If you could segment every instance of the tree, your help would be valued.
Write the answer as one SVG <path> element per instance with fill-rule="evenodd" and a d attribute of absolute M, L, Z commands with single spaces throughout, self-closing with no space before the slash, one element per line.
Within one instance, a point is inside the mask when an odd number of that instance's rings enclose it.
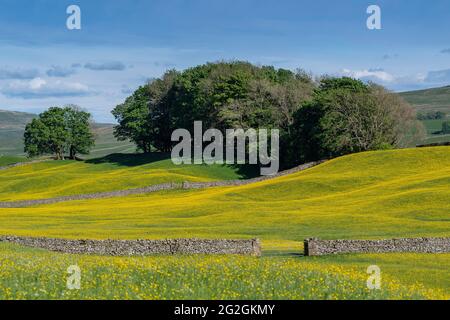
<path fill-rule="evenodd" d="M 79 107 L 71 105 L 64 108 L 65 120 L 65 127 L 67 131 L 67 147 L 69 154 L 69 158 L 75 160 L 78 153 L 79 154 L 88 154 L 95 143 L 93 135 L 90 128 L 90 119 L 91 117 L 89 113 L 82 111 Z"/>
<path fill-rule="evenodd" d="M 65 152 L 69 152 L 69 157 L 75 160 L 77 153 L 87 154 L 94 143 L 92 132 L 91 134 L 89 124 L 90 114 L 72 106 L 63 108 L 53 107 L 39 115 L 39 116 L 26 126 L 24 135 L 25 151 L 29 157 L 39 156 L 45 154 L 54 154 L 56 160 L 63 160 Z"/>
<path fill-rule="evenodd" d="M 149 86 L 149 111 L 146 124 L 149 131 L 149 142 L 155 149 L 164 152 L 169 152 L 172 146 L 171 137 L 172 132 L 174 129 L 173 120 L 171 117 L 173 86 L 178 73 L 174 70 L 167 71 L 163 77 L 152 82 Z"/>
<path fill-rule="evenodd" d="M 450 134 L 450 121 L 446 121 L 442 123 L 442 134 Z"/>
<path fill-rule="evenodd" d="M 381 87 L 373 84 L 368 85 L 358 80 L 347 78 L 324 78 L 315 93 L 313 99 L 302 107 L 295 115 L 292 140 L 294 144 L 291 149 L 295 154 L 294 158 L 299 162 L 335 157 L 356 152 L 406 146 L 413 144 L 423 132 L 421 125 L 416 121 L 416 117 L 412 108 L 398 96 L 387 91 Z"/>
<path fill-rule="evenodd" d="M 65 113 L 62 108 L 52 107 L 47 111 L 39 115 L 38 119 L 33 119 L 31 123 L 26 126 L 24 137 L 25 147 L 25 152 L 31 157 L 46 154 L 54 154 L 56 159 L 60 160 L 64 159 L 64 154 L 66 142 L 68 138 L 68 133 L 65 127 Z"/>
<path fill-rule="evenodd" d="M 445 113 L 441 111 L 430 111 L 426 113 L 418 113 L 417 115 L 417 119 L 420 120 L 441 120 L 446 118 L 446 113 Z"/>
<path fill-rule="evenodd" d="M 118 124 L 114 129 L 114 136 L 121 141 L 129 140 L 135 143 L 138 149 L 139 149 L 146 153 L 151 151 L 151 140 L 150 129 L 148 125 L 150 94 L 148 86 L 141 86 L 131 96 L 126 99 L 124 103 L 117 106 L 113 109 L 112 113 L 118 122 Z"/>

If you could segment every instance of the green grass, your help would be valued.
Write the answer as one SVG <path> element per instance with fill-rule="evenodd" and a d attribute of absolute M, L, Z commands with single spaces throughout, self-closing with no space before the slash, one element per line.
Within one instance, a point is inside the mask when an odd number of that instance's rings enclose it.
<path fill-rule="evenodd" d="M 113 125 L 107 124 L 95 124 L 93 128 L 95 139 L 95 145 L 91 151 L 89 155 L 80 155 L 84 159 L 90 159 L 103 157 L 111 154 L 115 154 L 119 153 L 124 154 L 130 154 L 136 152 L 136 146 L 132 143 L 128 141 L 119 141 L 114 137 L 113 132 Z"/>
<path fill-rule="evenodd" d="M 28 159 L 23 157 L 13 156 L 0 156 L 0 167 L 9 165 L 21 162 L 25 162 L 29 160 Z"/>
<path fill-rule="evenodd" d="M 427 133 L 425 140 L 420 142 L 420 144 L 440 143 L 445 142 L 450 142 L 450 134 L 441 134 L 443 121 L 444 122 L 449 120 L 446 119 L 441 119 L 443 120 L 428 120 L 420 121 L 423 123 Z"/>

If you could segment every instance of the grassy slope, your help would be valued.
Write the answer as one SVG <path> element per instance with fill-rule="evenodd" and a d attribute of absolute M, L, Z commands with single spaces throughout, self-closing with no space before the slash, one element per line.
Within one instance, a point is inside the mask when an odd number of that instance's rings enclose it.
<path fill-rule="evenodd" d="M 445 87 L 414 91 L 399 93 L 402 97 L 416 108 L 419 112 L 436 111 L 442 111 L 450 115 L 450 86 Z"/>
<path fill-rule="evenodd" d="M 117 141 L 113 134 L 113 125 L 109 124 L 94 124 L 93 130 L 95 137 L 95 145 L 91 151 L 89 155 L 81 155 L 81 157 L 85 159 L 89 159 L 101 157 L 111 154 L 120 153 L 133 153 L 137 150 L 134 144 L 128 141 Z"/>
<path fill-rule="evenodd" d="M 23 132 L 26 124 L 32 120 L 36 115 L 27 113 L 20 112 L 16 112 L 0 110 L 0 155 L 23 155 L 23 144 L 22 142 Z"/>
<path fill-rule="evenodd" d="M 27 158 L 15 156 L 0 156 L 0 167 L 9 165 L 21 162 L 26 162 L 27 160 Z"/>
<path fill-rule="evenodd" d="M 291 241 L 301 241 L 307 237 L 316 236 L 324 238 L 386 238 L 402 236 L 450 236 L 450 231 L 450 147 L 361 153 L 340 158 L 303 172 L 245 186 L 183 191 L 172 191 L 123 198 L 70 202 L 33 208 L 13 209 L 0 209 L 0 234 L 33 235 L 67 237 L 118 238 L 217 237 L 260 237 L 269 245 L 290 245 Z M 120 176 L 112 172 L 111 184 Z"/>
<path fill-rule="evenodd" d="M 78 161 L 50 161 L 23 166 L 0 171 L 0 201 L 11 201 L 15 200 L 47 198 L 66 195 L 81 194 L 128 189 L 170 182 L 197 181 L 225 180 L 236 179 L 243 177 L 231 167 L 217 165 L 213 166 L 200 165 L 180 166 L 175 166 L 167 156 L 155 154 L 150 156 L 140 155 L 111 155 L 107 157 L 82 162 Z"/>

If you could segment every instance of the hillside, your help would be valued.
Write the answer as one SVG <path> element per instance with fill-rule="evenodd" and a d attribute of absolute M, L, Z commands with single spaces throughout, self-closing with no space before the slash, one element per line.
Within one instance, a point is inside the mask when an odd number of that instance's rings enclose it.
<path fill-rule="evenodd" d="M 445 87 L 398 93 L 415 108 L 417 112 L 423 113 L 440 111 L 447 114 L 447 119 L 435 120 L 426 120 L 422 121 L 427 131 L 427 136 L 425 141 L 419 142 L 425 144 L 445 142 L 450 142 L 450 134 L 446 135 L 440 134 L 443 122 L 450 119 L 450 86 Z"/>
<path fill-rule="evenodd" d="M 399 93 L 403 98 L 416 108 L 416 110 L 420 112 L 435 111 L 441 111 L 447 113 L 447 115 L 450 115 L 450 85 L 445 87 L 428 89 L 415 91 L 405 92 Z"/>
<path fill-rule="evenodd" d="M 22 140 L 23 136 L 23 132 L 26 124 L 36 117 L 36 115 L 28 113 L 10 111 L 0 110 L 0 155 L 23 155 L 23 145 Z"/>
<path fill-rule="evenodd" d="M 337 238 L 387 238 L 405 236 L 450 236 L 450 188 L 450 147 L 412 149 L 361 153 L 338 158 L 306 171 L 244 186 L 191 190 L 168 191 L 141 196 L 96 200 L 68 202 L 32 208 L 0 210 L 0 234 L 34 235 L 62 237 L 125 238 L 214 237 L 259 237 L 265 241 L 287 245 L 308 237 Z M 126 169 L 111 171 L 102 180 L 92 179 L 109 186 L 114 180 L 128 182 Z M 10 174 L 11 182 L 22 188 L 26 184 L 41 185 L 25 173 Z M 24 198 L 20 191 L 11 192 L 9 187 L 2 190 L 2 198 Z M 33 173 L 45 177 L 61 165 L 54 168 L 34 168 Z M 8 185 L 7 177 L 3 177 L 2 185 Z M 23 194 L 31 196 L 29 190 Z M 42 179 L 42 184 L 50 179 Z M 66 187 L 62 183 L 61 191 Z"/>
<path fill-rule="evenodd" d="M 28 113 L 10 111 L 0 110 L 0 155 L 6 155 L 23 156 L 23 135 L 26 124 L 30 122 L 36 115 Z M 122 142 L 116 140 L 113 135 L 113 124 L 94 124 L 92 128 L 96 138 L 96 144 L 89 155 L 82 157 L 87 159 L 99 157 L 114 153 L 131 153 L 135 152 L 135 146 L 131 143 L 126 141 Z"/>
<path fill-rule="evenodd" d="M 141 154 L 132 155 L 114 154 L 109 156 L 86 161 L 49 161 L 31 164 L 0 171 L 0 201 L 9 201 L 31 199 L 38 199 L 81 194 L 121 190 L 142 187 L 164 183 L 189 181 L 196 182 L 205 181 L 238 179 L 244 176 L 231 167 L 219 165 L 211 166 L 203 165 L 175 166 L 168 155 L 160 154 L 145 155 Z"/>

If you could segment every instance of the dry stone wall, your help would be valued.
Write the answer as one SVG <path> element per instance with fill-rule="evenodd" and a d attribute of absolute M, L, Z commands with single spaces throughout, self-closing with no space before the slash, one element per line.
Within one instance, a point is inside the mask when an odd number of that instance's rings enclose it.
<path fill-rule="evenodd" d="M 39 163 L 49 161 L 49 160 L 44 159 L 46 160 L 36 160 L 25 162 L 20 162 L 11 164 L 4 166 L 0 166 L 0 171 L 2 170 L 6 170 L 11 168 L 23 166 L 31 164 Z"/>
<path fill-rule="evenodd" d="M 186 254 L 217 254 L 221 255 L 228 254 L 261 256 L 261 247 L 258 239 L 246 240 L 226 240 L 222 239 L 216 240 L 194 239 L 149 240 L 75 240 L 48 238 L 18 237 L 14 236 L 1 236 L 0 241 L 13 243 L 29 247 L 44 249 L 57 252 L 73 254 L 88 254 L 118 256 L 132 256 L 153 255 L 158 254 L 163 255 Z"/>
<path fill-rule="evenodd" d="M 424 144 L 416 146 L 419 148 L 432 147 L 433 147 L 450 146 L 450 142 L 440 142 L 442 143 L 438 143 Z"/>
<path fill-rule="evenodd" d="M 336 254 L 355 253 L 409 253 L 446 253 L 450 252 L 450 238 L 405 238 L 385 240 L 322 240 L 313 238 L 311 239 L 306 239 L 304 245 L 305 255 L 310 256 L 316 256 Z"/>

